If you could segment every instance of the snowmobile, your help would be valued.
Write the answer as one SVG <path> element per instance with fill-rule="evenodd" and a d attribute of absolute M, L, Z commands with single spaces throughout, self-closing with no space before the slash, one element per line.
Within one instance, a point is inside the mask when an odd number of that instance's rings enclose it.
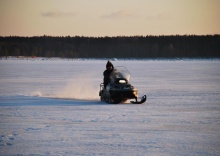
<path fill-rule="evenodd" d="M 147 98 L 146 95 L 142 96 L 141 100 L 139 102 L 138 99 L 138 90 L 133 86 L 129 83 L 130 75 L 130 74 L 126 68 L 122 66 L 118 66 L 120 67 L 115 67 L 115 68 L 111 73 L 110 78 L 110 82 L 105 88 L 103 83 L 100 84 L 100 89 L 99 93 L 100 99 L 101 101 L 105 101 L 107 103 L 111 103 L 115 104 L 122 103 L 126 102 L 128 99 L 135 99 L 135 101 L 130 101 L 131 103 L 136 104 L 141 104 L 145 102 Z"/>

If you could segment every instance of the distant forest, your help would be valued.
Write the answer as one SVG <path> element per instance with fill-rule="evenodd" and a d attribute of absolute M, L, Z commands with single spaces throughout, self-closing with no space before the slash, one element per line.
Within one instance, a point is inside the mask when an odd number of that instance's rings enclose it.
<path fill-rule="evenodd" d="M 126 37 L 128 36 L 106 37 L 82 37 L 78 36 L 72 37 L 69 36 L 63 37 L 39 36 L 35 37 L 19 37 L 15 36 L 5 37 L 0 37 L 0 57 L 15 56 L 40 57 L 51 57 L 74 58 L 220 58 L 220 35 L 202 35 L 204 36 L 188 35 L 181 36 L 179 35 L 174 36 L 134 36 Z"/>

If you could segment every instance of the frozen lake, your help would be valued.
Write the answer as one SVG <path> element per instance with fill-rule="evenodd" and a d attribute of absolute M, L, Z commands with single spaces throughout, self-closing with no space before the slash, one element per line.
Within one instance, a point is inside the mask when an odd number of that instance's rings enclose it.
<path fill-rule="evenodd" d="M 108 60 L 18 60 L 8 59 L 10 60 L 0 60 L 0 155 L 119 155 L 174 155 L 195 156 L 220 155 L 220 60 L 138 60 L 125 60 L 111 61 L 116 66 L 124 66 L 131 72 L 131 77 L 130 82 L 139 90 L 139 96 L 146 94 L 148 98 L 144 104 L 140 105 L 133 105 L 128 103 L 115 105 L 101 102 L 98 95 L 99 89 L 99 85 L 103 79 L 102 73 Z"/>

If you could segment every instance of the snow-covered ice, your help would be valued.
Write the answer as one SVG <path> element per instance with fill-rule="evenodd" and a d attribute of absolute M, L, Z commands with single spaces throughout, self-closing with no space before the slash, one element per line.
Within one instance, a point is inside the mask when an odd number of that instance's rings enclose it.
<path fill-rule="evenodd" d="M 7 60 L 3 59 L 0 62 L 0 155 L 164 155 L 195 155 L 202 156 L 213 155 L 220 156 L 220 60 L 116 60 L 111 62 L 116 66 L 125 66 L 131 73 L 131 84 L 135 86 L 139 91 L 139 96 L 146 94 L 148 98 L 146 102 L 142 105 L 122 104 L 106 104 L 98 99 L 99 85 L 102 81 L 102 76 L 107 60 L 51 60 L 41 59 L 21 60 L 11 59 Z"/>

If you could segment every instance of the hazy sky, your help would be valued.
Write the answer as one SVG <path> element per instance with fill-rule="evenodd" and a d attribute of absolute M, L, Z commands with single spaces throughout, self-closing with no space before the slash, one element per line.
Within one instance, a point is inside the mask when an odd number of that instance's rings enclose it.
<path fill-rule="evenodd" d="M 194 34 L 198 35 L 215 34 L 220 34 L 220 0 L 0 0 L 0 36 L 40 36 L 44 35 L 57 36 L 110 36 L 157 35 L 175 35 Z"/>

